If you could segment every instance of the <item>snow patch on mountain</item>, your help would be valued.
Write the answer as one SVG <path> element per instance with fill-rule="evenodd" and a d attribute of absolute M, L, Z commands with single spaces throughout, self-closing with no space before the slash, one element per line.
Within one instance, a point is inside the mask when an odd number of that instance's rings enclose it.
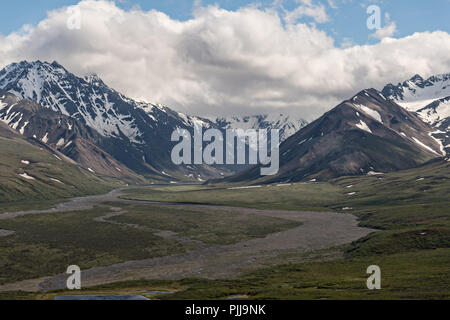
<path fill-rule="evenodd" d="M 372 134 L 372 132 L 368 125 L 363 121 L 361 119 L 360 122 L 355 125 L 360 129 Z"/>
<path fill-rule="evenodd" d="M 430 147 L 426 145 L 419 140 L 417 138 L 413 137 L 414 142 L 418 145 L 424 149 L 425 149 L 432 152 L 433 153 L 437 154 L 437 152 L 435 151 Z"/>
<path fill-rule="evenodd" d="M 18 175 L 27 180 L 36 180 L 35 178 L 31 176 L 26 173 L 22 173 L 24 174 L 20 174 Z"/>
<path fill-rule="evenodd" d="M 265 115 L 237 116 L 224 117 L 215 119 L 214 122 L 220 127 L 224 129 L 231 129 L 235 130 L 240 129 L 244 130 L 253 129 L 280 129 L 280 140 L 281 142 L 285 140 L 307 125 L 307 123 L 304 119 L 294 118 L 281 114 L 266 114 Z"/>
<path fill-rule="evenodd" d="M 379 112 L 363 105 L 359 104 L 354 104 L 355 106 L 356 107 L 369 116 L 381 123 L 383 123 L 381 116 Z"/>
<path fill-rule="evenodd" d="M 428 135 L 433 139 L 439 144 L 440 148 L 440 150 L 441 154 L 445 157 L 447 153 L 446 153 L 444 144 L 443 143 L 441 140 L 433 136 L 433 134 L 438 134 L 445 133 L 437 129 L 437 131 L 428 133 L 430 134 Z"/>

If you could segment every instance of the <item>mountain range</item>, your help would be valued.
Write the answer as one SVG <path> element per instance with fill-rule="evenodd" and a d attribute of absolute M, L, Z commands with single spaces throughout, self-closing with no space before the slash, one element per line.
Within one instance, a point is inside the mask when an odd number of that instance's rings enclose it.
<path fill-rule="evenodd" d="M 437 128 L 433 135 L 442 141 L 445 151 L 450 153 L 450 141 L 449 137 L 450 129 L 450 74 L 443 74 L 430 77 L 424 80 L 420 75 L 416 75 L 410 79 L 396 85 L 389 84 L 381 91 L 388 97 L 407 110 L 415 113 L 425 122 Z"/>
<path fill-rule="evenodd" d="M 296 118 L 282 114 L 265 114 L 264 115 L 238 116 L 220 117 L 213 120 L 222 129 L 262 129 L 280 129 L 280 142 L 285 140 L 294 134 L 309 123 L 301 118 Z"/>
<path fill-rule="evenodd" d="M 293 182 L 308 179 L 327 179 L 343 175 L 370 174 L 374 175 L 414 167 L 434 158 L 444 157 L 449 150 L 450 98 L 450 75 L 441 75 L 424 79 L 418 75 L 398 85 L 388 84 L 383 90 L 368 89 L 343 102 L 310 124 L 298 117 L 278 115 L 233 116 L 211 119 L 183 114 L 162 105 L 136 101 L 109 87 L 95 74 L 84 77 L 76 76 L 57 63 L 21 61 L 8 66 L 0 71 L 0 120 L 19 136 L 33 144 L 45 145 L 51 153 L 58 154 L 71 161 L 85 172 L 92 174 L 135 183 L 150 181 L 172 182 L 177 181 L 202 181 L 228 176 L 221 181 L 261 183 Z M 170 140 L 171 133 L 178 128 L 192 131 L 195 124 L 201 124 L 204 128 L 229 129 L 280 129 L 280 170 L 276 176 L 261 177 L 259 167 L 234 168 L 229 166 L 187 165 L 177 166 L 171 162 L 171 151 L 174 144 Z"/>
<path fill-rule="evenodd" d="M 307 180 L 323 180 L 345 175 L 356 175 L 360 174 L 377 175 L 393 171 L 412 168 L 434 158 L 445 158 L 449 149 L 448 141 L 449 123 L 448 103 L 450 90 L 448 86 L 450 75 L 441 75 L 424 80 L 419 75 L 396 86 L 389 84 L 381 92 L 375 89 L 364 90 L 350 99 L 343 102 L 281 143 L 280 148 L 280 170 L 276 176 L 263 177 L 259 175 L 259 166 L 254 167 L 230 177 L 224 179 L 229 182 L 274 183 L 283 183 Z"/>

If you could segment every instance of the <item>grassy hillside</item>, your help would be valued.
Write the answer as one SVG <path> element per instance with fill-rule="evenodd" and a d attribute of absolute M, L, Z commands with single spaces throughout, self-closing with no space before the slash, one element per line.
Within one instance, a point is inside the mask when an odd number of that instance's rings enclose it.
<path fill-rule="evenodd" d="M 25 201 L 57 199 L 95 193 L 107 192 L 113 185 L 117 185 L 117 181 L 110 179 L 105 179 L 93 173 L 83 170 L 62 155 L 54 153 L 42 146 L 34 144 L 15 135 L 7 136 L 3 133 L 0 137 L 0 203 L 16 201 Z"/>

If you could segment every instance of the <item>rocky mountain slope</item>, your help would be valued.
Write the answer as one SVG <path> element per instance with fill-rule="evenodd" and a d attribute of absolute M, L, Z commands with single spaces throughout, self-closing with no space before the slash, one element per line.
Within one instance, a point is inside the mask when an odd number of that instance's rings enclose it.
<path fill-rule="evenodd" d="M 353 175 L 364 174 L 375 175 L 392 171 L 414 167 L 433 158 L 444 157 L 441 143 L 430 134 L 436 130 L 430 125 L 425 123 L 415 114 L 406 110 L 387 98 L 380 92 L 374 89 L 369 89 L 361 92 L 349 100 L 345 101 L 283 142 L 280 147 L 280 169 L 277 175 L 264 177 L 259 176 L 260 168 L 257 166 L 225 180 L 234 182 L 249 181 L 256 183 L 281 183 L 299 181 L 306 179 L 326 179 L 344 175 Z"/>

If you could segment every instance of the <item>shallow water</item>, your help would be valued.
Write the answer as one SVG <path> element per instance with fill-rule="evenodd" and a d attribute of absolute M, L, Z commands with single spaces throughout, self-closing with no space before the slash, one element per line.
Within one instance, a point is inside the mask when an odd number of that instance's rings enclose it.
<path fill-rule="evenodd" d="M 228 300 L 236 300 L 249 299 L 249 297 L 247 296 L 232 296 L 225 298 Z"/>

